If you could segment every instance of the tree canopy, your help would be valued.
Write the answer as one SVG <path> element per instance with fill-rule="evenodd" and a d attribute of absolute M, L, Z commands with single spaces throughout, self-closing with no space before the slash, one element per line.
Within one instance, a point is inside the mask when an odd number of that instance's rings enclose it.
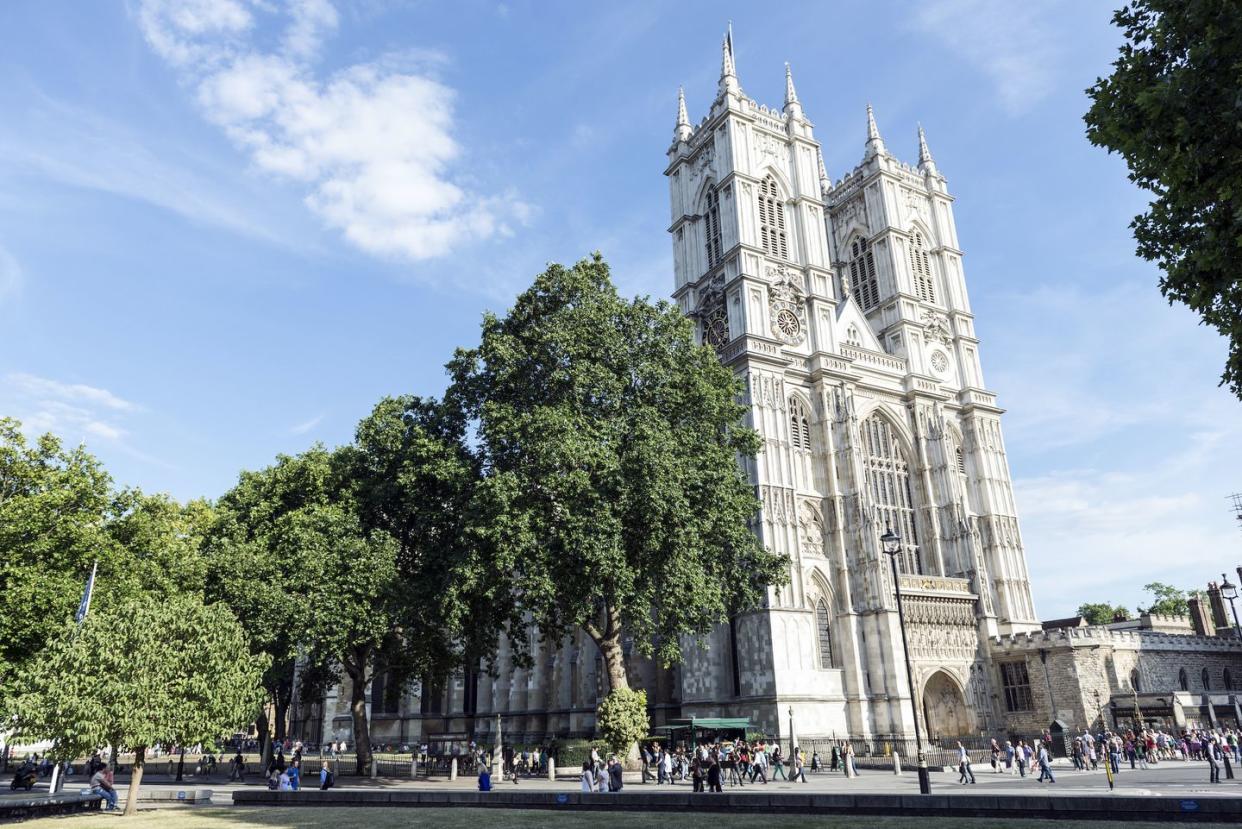
<path fill-rule="evenodd" d="M 599 255 L 568 268 L 552 264 L 502 317 L 486 316 L 478 348 L 459 351 L 450 367 L 454 382 L 448 397 L 459 401 L 477 428 L 477 445 L 483 477 L 472 505 L 476 541 L 486 548 L 496 568 L 510 575 L 515 614 L 510 619 L 510 639 L 522 643 L 521 626 L 531 620 L 550 640 L 580 626 L 601 649 L 612 689 L 628 688 L 622 641 L 630 637 L 636 650 L 670 664 L 681 659 L 682 636 L 700 636 L 731 615 L 763 603 L 768 586 L 787 578 L 787 560 L 766 551 L 748 527 L 760 507 L 737 462 L 758 452 L 759 436 L 745 425 L 740 382 L 709 347 L 696 346 L 690 321 L 670 304 L 620 298 Z"/>
<path fill-rule="evenodd" d="M 262 701 L 260 678 L 266 665 L 264 657 L 247 656 L 241 625 L 223 605 L 203 605 L 196 597 L 172 595 L 150 599 L 128 598 L 109 609 L 91 612 L 80 626 L 62 632 L 21 672 L 17 727 L 20 734 L 55 741 L 54 753 L 68 759 L 110 743 L 135 751 L 135 765 L 125 813 L 135 811 L 146 748 L 211 742 L 249 724 Z"/>
<path fill-rule="evenodd" d="M 1082 603 L 1077 610 L 1077 614 L 1086 618 L 1089 624 L 1096 625 L 1108 624 L 1117 621 L 1129 620 L 1131 614 L 1127 608 L 1121 605 L 1115 605 L 1105 602 L 1097 603 Z"/>
<path fill-rule="evenodd" d="M 1153 582 L 1144 586 L 1144 590 L 1153 595 L 1153 602 L 1147 609 L 1148 613 L 1165 615 L 1184 616 L 1189 615 L 1188 595 L 1187 591 L 1159 582 Z"/>
<path fill-rule="evenodd" d="M 1087 91 L 1093 102 L 1085 117 L 1089 140 L 1125 158 L 1130 180 L 1153 195 L 1148 210 L 1131 222 L 1141 258 L 1156 262 L 1164 273 L 1159 284 L 1168 300 L 1184 303 L 1231 341 L 1222 381 L 1242 398 L 1242 285 L 1238 265 L 1242 256 L 1242 120 L 1239 116 L 1239 91 L 1242 87 L 1242 14 L 1234 0 L 1131 0 L 1112 17 L 1126 38 L 1112 72 Z"/>

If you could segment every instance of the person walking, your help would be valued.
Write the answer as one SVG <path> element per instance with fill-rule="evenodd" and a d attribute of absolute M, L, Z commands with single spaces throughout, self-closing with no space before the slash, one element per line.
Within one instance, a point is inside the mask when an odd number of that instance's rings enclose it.
<path fill-rule="evenodd" d="M 583 761 L 580 779 L 582 792 L 594 792 L 595 780 L 593 766 L 591 760 L 589 758 Z"/>
<path fill-rule="evenodd" d="M 232 781 L 244 782 L 245 762 L 242 754 L 239 749 L 229 764 L 231 767 L 229 780 Z"/>
<path fill-rule="evenodd" d="M 640 752 L 642 764 L 641 782 L 645 784 L 650 780 L 655 779 L 655 777 L 651 772 L 651 766 L 654 762 L 654 757 L 651 751 L 650 745 L 642 745 Z"/>
<path fill-rule="evenodd" d="M 1020 777 L 1025 778 L 1026 774 L 1027 760 L 1026 746 L 1024 740 L 1019 740 L 1015 748 L 1015 762 L 1017 766 L 1018 773 Z"/>
<path fill-rule="evenodd" d="M 320 790 L 325 791 L 331 788 L 334 784 L 334 774 L 329 768 L 329 764 L 327 760 L 323 760 L 319 775 L 320 779 Z"/>
<path fill-rule="evenodd" d="M 719 753 L 713 749 L 709 757 L 709 763 L 706 776 L 708 791 L 716 793 L 722 793 L 722 771 L 720 763 Z"/>
<path fill-rule="evenodd" d="M 1210 773 L 1209 782 L 1220 784 L 1220 779 L 1221 761 L 1219 758 L 1219 751 L 1215 739 L 1206 744 L 1206 749 L 1205 753 L 1209 764 L 1209 771 Z"/>
<path fill-rule="evenodd" d="M 990 748 L 991 767 L 994 773 L 1002 773 L 1001 765 L 1000 761 L 1001 749 L 996 738 L 992 738 Z"/>
<path fill-rule="evenodd" d="M 614 756 L 608 760 L 609 791 L 614 793 L 621 792 L 623 787 L 623 768 L 621 762 Z"/>
<path fill-rule="evenodd" d="M 799 780 L 805 784 L 807 781 L 805 773 L 805 761 L 804 756 L 799 747 L 794 747 L 790 761 L 792 766 L 792 775 L 790 778 L 790 783 Z"/>
<path fill-rule="evenodd" d="M 290 785 L 290 790 L 297 791 L 300 789 L 300 758 L 295 755 L 286 771 Z"/>
<path fill-rule="evenodd" d="M 778 776 L 783 780 L 788 780 L 784 767 L 784 762 L 780 745 L 776 745 L 773 750 L 771 759 L 772 775 L 772 780 L 775 781 Z"/>
<path fill-rule="evenodd" d="M 971 760 L 969 752 L 963 745 L 961 741 L 957 742 L 959 765 L 959 784 L 965 784 L 968 782 L 972 784 L 976 783 L 971 766 Z"/>
<path fill-rule="evenodd" d="M 675 784 L 672 774 L 672 758 L 667 748 L 661 749 L 659 774 L 662 782 L 666 782 L 671 785 Z"/>
<path fill-rule="evenodd" d="M 1056 782 L 1050 767 L 1051 757 L 1047 745 L 1041 741 L 1038 753 L 1038 760 L 1040 771 L 1039 782 L 1043 783 L 1045 776 L 1050 783 Z"/>

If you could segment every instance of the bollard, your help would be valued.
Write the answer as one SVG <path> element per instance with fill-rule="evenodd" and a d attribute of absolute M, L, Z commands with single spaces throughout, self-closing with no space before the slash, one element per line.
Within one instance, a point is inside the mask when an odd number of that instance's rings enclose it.
<path fill-rule="evenodd" d="M 411 779 L 416 781 L 418 772 L 417 763 L 417 754 L 412 754 L 411 761 Z"/>
<path fill-rule="evenodd" d="M 373 754 L 371 760 L 371 765 L 370 776 L 372 780 L 378 779 L 378 760 Z"/>
<path fill-rule="evenodd" d="M 902 773 L 901 760 L 899 752 L 894 751 L 892 754 L 893 766 L 893 773 L 899 777 Z"/>
<path fill-rule="evenodd" d="M 556 762 L 554 758 L 548 757 L 547 761 L 548 775 L 548 780 L 551 782 L 555 782 L 556 778 Z"/>
<path fill-rule="evenodd" d="M 458 758 L 454 755 L 451 759 L 449 773 L 449 778 L 450 782 L 456 780 L 458 775 Z"/>

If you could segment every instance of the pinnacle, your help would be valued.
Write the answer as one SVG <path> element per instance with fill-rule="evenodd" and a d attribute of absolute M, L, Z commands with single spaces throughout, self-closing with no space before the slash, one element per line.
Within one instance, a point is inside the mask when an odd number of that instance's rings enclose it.
<path fill-rule="evenodd" d="M 785 99 L 785 105 L 798 104 L 799 102 L 793 80 L 790 65 L 787 61 L 785 65 L 786 80 Z"/>
<path fill-rule="evenodd" d="M 867 137 L 865 154 L 865 158 L 870 158 L 876 155 L 886 155 L 887 153 L 883 140 L 880 135 L 871 104 L 867 104 Z"/>

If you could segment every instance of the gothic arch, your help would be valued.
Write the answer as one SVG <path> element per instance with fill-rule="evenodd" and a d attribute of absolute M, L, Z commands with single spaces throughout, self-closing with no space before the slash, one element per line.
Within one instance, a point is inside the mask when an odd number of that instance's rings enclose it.
<path fill-rule="evenodd" d="M 829 579 L 818 566 L 811 566 L 807 572 L 807 580 L 811 589 L 806 592 L 805 600 L 807 609 L 814 609 L 816 603 L 820 598 L 824 599 L 834 614 L 841 610 L 837 595 Z"/>
<path fill-rule="evenodd" d="M 914 437 L 906 421 L 903 411 L 884 401 L 872 401 L 870 406 L 857 414 L 859 424 L 876 414 L 885 418 L 893 430 L 898 433 L 901 443 L 901 447 L 908 457 L 912 457 L 914 442 Z"/>
<path fill-rule="evenodd" d="M 930 501 L 920 482 L 916 456 L 910 435 L 898 423 L 884 404 L 877 404 L 858 422 L 859 438 L 857 447 L 865 472 L 862 494 L 874 521 L 877 534 L 889 528 L 900 537 L 899 568 L 903 573 L 916 574 L 924 572 L 922 540 L 927 534 L 919 518 L 920 508 Z"/>
<path fill-rule="evenodd" d="M 973 718 L 966 701 L 966 692 L 960 678 L 951 670 L 943 668 L 936 671 L 924 682 L 921 697 L 927 732 L 932 738 L 961 736 L 973 733 Z"/>
<path fill-rule="evenodd" d="M 793 447 L 810 451 L 814 448 L 813 436 L 816 424 L 815 409 L 810 399 L 799 390 L 789 392 L 786 402 L 786 414 L 790 431 L 790 442 Z"/>
<path fill-rule="evenodd" d="M 757 182 L 762 182 L 769 174 L 773 177 L 778 187 L 778 194 L 780 199 L 786 202 L 790 201 L 790 195 L 793 191 L 788 179 L 783 172 L 773 165 L 767 164 L 757 171 L 756 176 Z"/>

